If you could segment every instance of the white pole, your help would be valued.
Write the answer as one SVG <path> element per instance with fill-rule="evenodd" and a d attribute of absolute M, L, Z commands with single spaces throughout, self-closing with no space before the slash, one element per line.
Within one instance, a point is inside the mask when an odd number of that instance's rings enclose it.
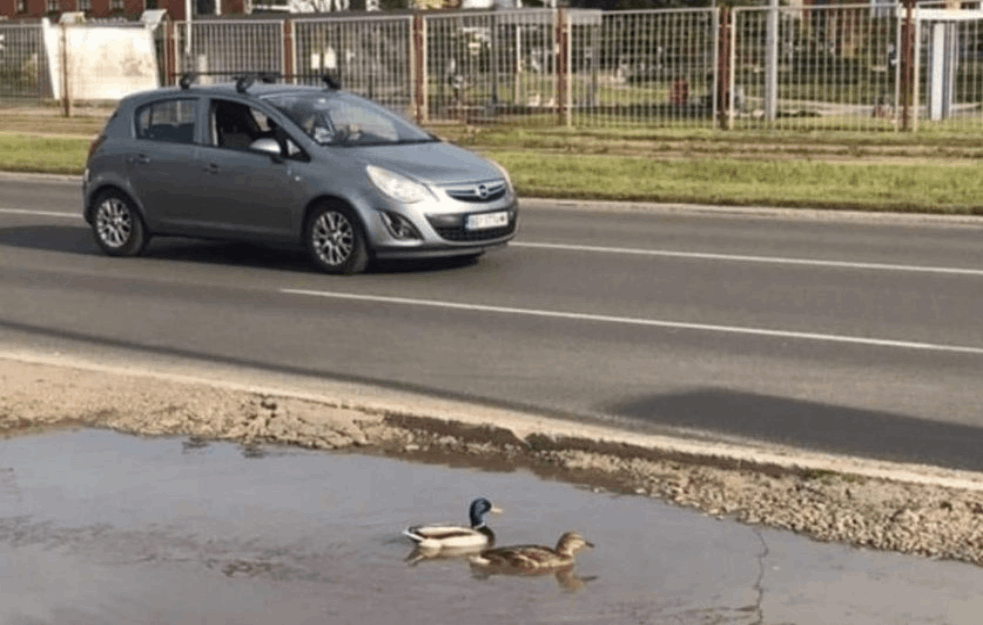
<path fill-rule="evenodd" d="M 765 98 L 764 110 L 766 120 L 774 121 L 776 117 L 777 105 L 778 36 L 779 15 L 778 0 L 771 0 L 767 21 L 766 44 Z"/>
<path fill-rule="evenodd" d="M 192 56 L 192 0 L 185 0 L 185 64 L 184 71 L 193 71 Z"/>

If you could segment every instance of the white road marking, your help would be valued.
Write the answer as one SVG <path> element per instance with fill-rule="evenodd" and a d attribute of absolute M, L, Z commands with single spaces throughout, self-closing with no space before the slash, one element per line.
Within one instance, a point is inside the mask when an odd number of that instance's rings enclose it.
<path fill-rule="evenodd" d="M 983 277 L 983 269 L 962 268 L 839 261 L 777 257 L 734 255 L 696 252 L 690 252 L 581 245 L 512 241 L 509 246 L 537 249 L 549 249 L 598 253 L 651 256 L 721 261 L 781 264 L 855 269 L 964 275 Z M 0 213 L 78 219 L 84 219 L 80 213 L 65 213 L 0 207 Z"/>
<path fill-rule="evenodd" d="M 518 315 L 641 326 L 746 335 L 852 344 L 879 347 L 885 347 L 977 355 L 983 355 L 983 348 L 977 347 L 939 344 L 814 333 L 774 330 L 759 328 L 693 323 L 604 315 L 496 306 L 396 297 L 300 289 L 280 289 L 281 293 L 287 294 L 401 305 L 405 305 Z"/>
<path fill-rule="evenodd" d="M 518 242 L 512 241 L 509 246 L 530 248 L 632 255 L 639 255 L 739 262 L 747 262 L 815 266 L 871 270 L 881 270 L 983 276 L 983 269 L 959 268 L 838 261 L 757 256 L 752 256 L 642 249 L 528 242 Z"/>
<path fill-rule="evenodd" d="M 24 209 L 6 208 L 0 207 L 0 213 L 7 214 L 30 215 L 76 219 L 83 219 L 81 213 L 67 213 L 50 211 L 30 210 Z"/>

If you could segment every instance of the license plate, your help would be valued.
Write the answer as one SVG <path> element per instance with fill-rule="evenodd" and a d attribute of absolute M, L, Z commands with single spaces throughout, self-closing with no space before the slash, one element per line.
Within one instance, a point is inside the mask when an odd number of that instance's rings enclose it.
<path fill-rule="evenodd" d="M 490 213 L 469 215 L 465 224 L 466 230 L 477 230 L 508 226 L 508 213 L 504 211 L 502 212 Z"/>

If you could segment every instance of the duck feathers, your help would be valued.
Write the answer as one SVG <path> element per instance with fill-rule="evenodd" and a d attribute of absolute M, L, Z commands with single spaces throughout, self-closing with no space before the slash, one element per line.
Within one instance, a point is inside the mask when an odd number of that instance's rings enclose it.
<path fill-rule="evenodd" d="M 519 545 L 483 550 L 480 554 L 471 557 L 471 563 L 479 567 L 499 569 L 509 569 L 526 573 L 551 571 L 572 566 L 574 562 L 574 553 L 586 547 L 593 547 L 593 544 L 587 541 L 578 532 L 567 532 L 561 536 L 555 548 L 538 545 Z"/>
<path fill-rule="evenodd" d="M 480 549 L 493 545 L 495 536 L 493 532 L 485 523 L 485 516 L 489 513 L 498 513 L 502 511 L 494 506 L 486 498 L 480 497 L 471 502 L 469 509 L 470 527 L 458 525 L 440 524 L 417 525 L 408 527 L 403 534 L 418 544 L 419 548 L 434 550 L 443 549 L 460 549 L 467 548 Z"/>

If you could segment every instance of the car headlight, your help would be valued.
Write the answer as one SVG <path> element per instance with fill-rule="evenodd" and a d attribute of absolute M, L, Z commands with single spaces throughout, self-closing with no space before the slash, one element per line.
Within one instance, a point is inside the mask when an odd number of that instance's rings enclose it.
<path fill-rule="evenodd" d="M 384 194 L 403 203 L 413 203 L 422 201 L 431 196 L 425 186 L 404 176 L 373 165 L 367 165 L 366 170 L 367 174 L 372 183 Z"/>

